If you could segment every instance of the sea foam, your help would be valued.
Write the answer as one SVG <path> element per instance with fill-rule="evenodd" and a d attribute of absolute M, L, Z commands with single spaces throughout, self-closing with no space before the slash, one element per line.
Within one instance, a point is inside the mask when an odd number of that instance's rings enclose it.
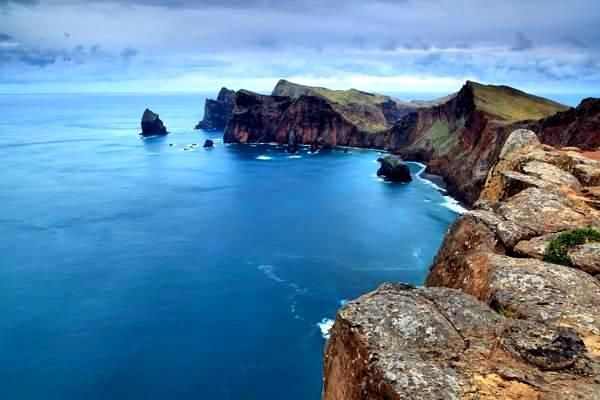
<path fill-rule="evenodd" d="M 327 318 L 323 318 L 321 322 L 317 323 L 317 325 L 319 328 L 321 332 L 322 337 L 325 339 L 329 339 L 330 337 L 330 331 L 333 326 L 334 322 L 334 320 Z"/>

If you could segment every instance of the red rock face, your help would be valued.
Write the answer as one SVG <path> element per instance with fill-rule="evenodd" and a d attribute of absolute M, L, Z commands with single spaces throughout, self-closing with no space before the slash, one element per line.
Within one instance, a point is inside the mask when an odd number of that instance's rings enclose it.
<path fill-rule="evenodd" d="M 574 146 L 586 150 L 594 151 L 600 147 L 600 99 L 596 98 L 589 98 L 582 101 L 578 107 L 551 116 L 530 124 L 528 128 L 537 133 L 543 143 L 558 147 Z"/>
<path fill-rule="evenodd" d="M 509 122 L 477 105 L 476 91 L 481 85 L 467 83 L 458 93 L 443 104 L 431 107 L 420 108 L 408 114 L 389 105 L 383 110 L 374 110 L 391 120 L 404 114 L 390 129 L 374 132 L 366 131 L 347 117 L 360 119 L 363 127 L 366 121 L 377 121 L 381 119 L 369 114 L 368 106 L 348 115 L 349 105 L 342 110 L 339 105 L 321 97 L 302 95 L 296 98 L 284 96 L 265 96 L 242 90 L 236 95 L 235 106 L 224 135 L 225 142 L 269 142 L 288 143 L 292 131 L 298 144 L 315 144 L 321 147 L 346 146 L 382 149 L 401 155 L 405 159 L 428 163 L 428 172 L 442 176 L 446 182 L 449 193 L 468 204 L 474 203 L 478 198 L 490 169 L 497 160 L 500 151 L 509 133 L 518 128 L 533 129 L 540 137 L 542 142 L 557 146 L 577 146 L 588 150 L 600 147 L 600 99 L 586 99 L 578 108 L 564 111 L 538 121 Z M 523 97 L 527 94 L 516 94 Z"/>
<path fill-rule="evenodd" d="M 408 160 L 424 162 L 428 164 L 428 172 L 442 176 L 448 185 L 448 193 L 471 205 L 477 199 L 485 181 L 487 173 L 495 161 L 504 141 L 511 130 L 506 129 L 506 124 L 492 119 L 490 115 L 478 109 L 475 104 L 472 88 L 466 84 L 456 96 L 444 104 L 434 107 L 420 110 L 416 113 L 406 116 L 391 129 L 387 149 L 398 153 Z M 441 124 L 447 131 L 447 137 L 437 142 L 429 138 L 431 130 Z"/>
<path fill-rule="evenodd" d="M 224 133 L 224 142 L 229 143 L 274 142 L 278 124 L 283 114 L 291 104 L 291 99 L 286 97 L 262 95 L 244 90 L 239 90 L 236 95 L 235 105 L 232 116 L 229 121 Z"/>
<path fill-rule="evenodd" d="M 350 142 L 352 137 L 358 134 L 357 128 L 334 110 L 330 103 L 323 99 L 310 96 L 301 96 L 291 104 L 289 108 L 284 112 L 277 126 L 276 133 L 276 141 L 281 144 L 286 143 L 290 132 L 295 129 L 296 138 L 299 144 L 309 144 L 316 143 L 321 146 L 330 147 L 338 145 L 346 145 Z"/>

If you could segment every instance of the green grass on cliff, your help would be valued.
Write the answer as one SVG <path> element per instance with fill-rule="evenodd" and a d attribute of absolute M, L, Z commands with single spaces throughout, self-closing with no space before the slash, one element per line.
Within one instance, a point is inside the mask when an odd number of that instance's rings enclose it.
<path fill-rule="evenodd" d="M 484 111 L 497 117 L 501 120 L 512 122 L 521 120 L 536 119 L 540 119 L 554 114 L 560 111 L 565 111 L 569 107 L 547 99 L 529 94 L 507 86 L 501 86 L 485 85 L 472 82 L 466 83 L 472 87 L 475 99 L 476 106 Z"/>
<path fill-rule="evenodd" d="M 459 144 L 458 139 L 458 134 L 450 132 L 450 127 L 448 121 L 444 120 L 436 120 L 428 131 L 408 148 L 412 151 L 425 150 L 432 149 L 436 157 L 440 157 L 448 154 L 453 148 Z"/>
<path fill-rule="evenodd" d="M 590 228 L 582 228 L 567 232 L 561 234 L 550 242 L 543 256 L 543 261 L 566 266 L 572 266 L 572 262 L 568 254 L 569 250 L 577 246 L 587 243 L 596 242 L 600 242 L 600 231 Z"/>
<path fill-rule="evenodd" d="M 325 98 L 330 101 L 345 105 L 353 104 L 372 105 L 378 104 L 392 99 L 391 97 L 372 93 L 364 92 L 356 89 L 342 90 L 335 90 L 322 87 L 315 87 L 297 84 L 284 80 L 280 80 L 274 89 L 272 94 L 283 96 L 298 97 L 302 95 L 307 95 Z"/>

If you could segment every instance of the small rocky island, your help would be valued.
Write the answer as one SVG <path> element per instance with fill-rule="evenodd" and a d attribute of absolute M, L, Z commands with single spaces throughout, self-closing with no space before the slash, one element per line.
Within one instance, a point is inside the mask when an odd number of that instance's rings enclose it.
<path fill-rule="evenodd" d="M 143 136 L 148 136 L 165 135 L 169 133 L 163 123 L 158 114 L 155 113 L 148 109 L 146 109 L 143 114 L 141 122 L 142 133 L 140 134 Z"/>
<path fill-rule="evenodd" d="M 408 182 L 412 181 L 409 167 L 405 164 L 404 164 L 400 158 L 392 155 L 387 155 L 384 157 L 380 158 L 377 160 L 381 165 L 377 172 L 377 176 L 382 177 L 386 180 L 392 182 Z"/>

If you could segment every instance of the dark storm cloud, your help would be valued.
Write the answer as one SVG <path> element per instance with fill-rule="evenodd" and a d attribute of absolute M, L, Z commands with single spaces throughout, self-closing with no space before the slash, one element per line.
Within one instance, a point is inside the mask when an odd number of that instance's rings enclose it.
<path fill-rule="evenodd" d="M 5 42 L 13 40 L 13 38 L 12 36 L 5 33 L 0 33 L 0 42 Z"/>

